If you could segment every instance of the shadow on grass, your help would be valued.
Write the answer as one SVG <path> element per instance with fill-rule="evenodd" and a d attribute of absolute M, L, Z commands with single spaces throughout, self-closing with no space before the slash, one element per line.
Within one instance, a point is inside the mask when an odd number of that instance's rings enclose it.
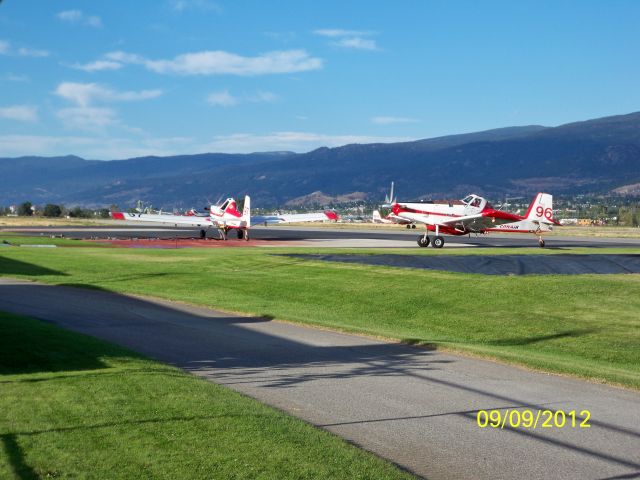
<path fill-rule="evenodd" d="M 570 337 L 577 337 L 593 333 L 597 333 L 601 329 L 590 328 L 592 329 L 578 329 L 570 330 L 553 334 L 533 336 L 529 337 L 520 337 L 516 338 L 500 339 L 487 342 L 488 345 L 497 346 L 520 346 L 529 345 L 552 340 Z"/>
<path fill-rule="evenodd" d="M 93 370 L 107 368 L 101 357 L 114 354 L 114 347 L 95 339 L 90 339 L 86 342 L 76 342 L 77 335 L 52 325 L 28 318 L 7 314 L 0 312 L 0 375 L 11 375 L 66 371 Z"/>
<path fill-rule="evenodd" d="M 146 419 L 128 420 L 89 425 L 79 425 L 46 429 L 0 434 L 0 443 L 5 452 L 7 458 L 15 476 L 21 480 L 29 480 L 43 478 L 38 472 L 26 463 L 25 458 L 25 453 L 18 443 L 18 436 L 30 436 L 54 433 L 61 433 L 101 429 L 105 428 L 122 427 L 126 425 L 134 425 L 165 424 L 179 422 L 190 422 L 206 420 L 214 420 L 222 418 L 255 416 L 266 416 L 258 414 L 239 414 L 235 415 L 226 414 L 222 415 L 192 416 Z M 46 478 L 59 476 L 58 472 L 43 472 Z"/>
<path fill-rule="evenodd" d="M 5 275 L 28 275 L 32 276 L 55 275 L 66 275 L 65 273 L 43 267 L 33 264 L 1 256 L 0 257 L 0 276 Z"/>
<path fill-rule="evenodd" d="M 21 480 L 26 480 L 39 479 L 40 477 L 33 468 L 26 463 L 24 459 L 24 453 L 17 441 L 17 434 L 0 434 L 0 442 L 11 466 L 15 476 Z"/>

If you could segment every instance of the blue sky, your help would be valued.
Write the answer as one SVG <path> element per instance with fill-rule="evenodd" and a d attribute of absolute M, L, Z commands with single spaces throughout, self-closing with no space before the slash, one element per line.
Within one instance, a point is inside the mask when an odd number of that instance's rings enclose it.
<path fill-rule="evenodd" d="M 93 159 L 114 159 L 153 154 L 287 150 L 302 152 L 322 146 L 417 139 L 515 125 L 553 125 L 640 110 L 640 1 L 405 1 L 397 2 L 161 0 L 139 1 L 3 0 L 0 9 L 0 156 L 74 154 Z"/>

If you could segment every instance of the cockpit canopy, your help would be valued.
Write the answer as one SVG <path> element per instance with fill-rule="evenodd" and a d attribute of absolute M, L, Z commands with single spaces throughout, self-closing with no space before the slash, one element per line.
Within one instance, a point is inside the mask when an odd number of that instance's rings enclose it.
<path fill-rule="evenodd" d="M 483 198 L 474 194 L 469 194 L 471 195 L 466 196 L 462 201 L 465 205 L 476 208 L 484 208 L 488 205 L 486 199 Z"/>

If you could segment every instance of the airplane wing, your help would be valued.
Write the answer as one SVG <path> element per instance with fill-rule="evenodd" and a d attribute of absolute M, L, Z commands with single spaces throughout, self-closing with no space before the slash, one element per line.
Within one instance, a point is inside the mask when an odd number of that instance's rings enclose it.
<path fill-rule="evenodd" d="M 198 226 L 210 226 L 212 223 L 210 217 L 202 217 L 178 215 L 150 214 L 115 212 L 111 212 L 111 217 L 116 220 L 121 220 L 141 222 L 152 223 L 162 223 L 175 225 Z"/>
<path fill-rule="evenodd" d="M 303 214 L 290 214 L 276 215 L 254 216 L 251 217 L 251 224 L 279 224 L 283 223 L 306 222 L 333 220 L 337 220 L 338 216 L 335 212 L 327 211 L 328 212 L 323 212 Z"/>
<path fill-rule="evenodd" d="M 493 210 L 485 210 L 476 214 L 451 218 L 437 222 L 439 225 L 446 225 L 460 223 L 467 223 L 475 221 L 479 219 L 487 219 L 494 223 L 498 223 L 511 222 L 523 220 L 523 218 L 517 215 L 497 210 Z"/>

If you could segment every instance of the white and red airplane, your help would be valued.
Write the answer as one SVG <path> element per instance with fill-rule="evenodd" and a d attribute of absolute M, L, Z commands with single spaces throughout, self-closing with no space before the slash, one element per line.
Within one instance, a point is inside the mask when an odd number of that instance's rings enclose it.
<path fill-rule="evenodd" d="M 537 235 L 540 247 L 544 247 L 545 243 L 542 235 L 551 231 L 554 225 L 560 225 L 557 221 L 553 219 L 552 200 L 552 195 L 544 193 L 538 193 L 524 216 L 514 214 L 495 209 L 484 198 L 472 194 L 460 200 L 437 202 L 403 203 L 396 202 L 393 206 L 393 214 L 409 221 L 425 224 L 426 233 L 418 238 L 418 246 L 427 247 L 430 243 L 435 248 L 442 248 L 445 242 L 441 234 L 456 235 L 464 235 L 474 233 L 505 232 L 512 233 L 527 233 Z M 431 240 L 428 232 L 435 232 L 435 237 Z"/>
<path fill-rule="evenodd" d="M 200 237 L 205 239 L 207 231 L 211 228 L 216 228 L 220 239 L 226 240 L 230 230 L 236 230 L 238 239 L 249 240 L 249 231 L 252 224 L 273 224 L 297 222 L 307 222 L 329 220 L 336 221 L 339 215 L 332 211 L 315 213 L 257 216 L 251 217 L 250 212 L 250 198 L 247 194 L 244 200 L 243 213 L 238 212 L 236 201 L 232 198 L 228 198 L 219 206 L 211 204 L 208 216 L 182 215 L 149 214 L 137 213 L 111 212 L 111 218 L 121 220 L 191 226 L 200 228 Z"/>

